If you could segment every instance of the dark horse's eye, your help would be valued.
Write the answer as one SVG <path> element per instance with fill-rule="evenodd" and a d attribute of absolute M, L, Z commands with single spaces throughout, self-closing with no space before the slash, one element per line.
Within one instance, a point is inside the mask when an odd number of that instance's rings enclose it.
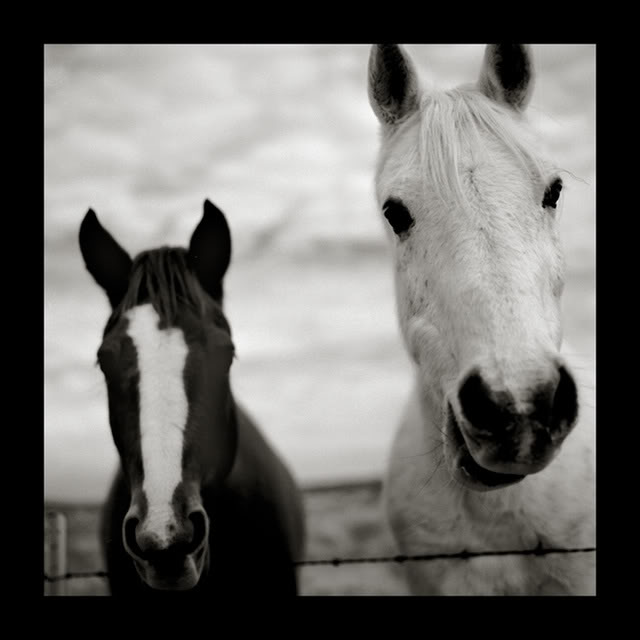
<path fill-rule="evenodd" d="M 562 190 L 563 184 L 561 178 L 557 178 L 552 181 L 550 185 L 546 188 L 543 199 L 542 204 L 543 207 L 550 207 L 555 209 Z"/>
<path fill-rule="evenodd" d="M 406 207 L 401 201 L 394 199 L 388 199 L 383 206 L 384 215 L 397 235 L 400 235 L 408 230 L 414 224 L 414 220 Z"/>

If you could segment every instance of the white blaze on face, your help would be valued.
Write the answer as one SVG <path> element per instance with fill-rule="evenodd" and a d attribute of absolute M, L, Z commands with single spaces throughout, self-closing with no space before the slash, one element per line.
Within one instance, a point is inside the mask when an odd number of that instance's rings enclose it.
<path fill-rule="evenodd" d="M 127 313 L 129 324 L 127 331 L 137 351 L 139 375 L 139 417 L 141 450 L 144 478 L 142 487 L 147 499 L 148 512 L 143 526 L 166 544 L 169 538 L 169 526 L 175 519 L 171 503 L 173 494 L 182 477 L 182 457 L 184 433 L 188 414 L 188 405 L 183 379 L 183 373 L 188 351 L 182 331 L 178 328 L 158 329 L 159 316 L 150 304 L 135 307 Z"/>

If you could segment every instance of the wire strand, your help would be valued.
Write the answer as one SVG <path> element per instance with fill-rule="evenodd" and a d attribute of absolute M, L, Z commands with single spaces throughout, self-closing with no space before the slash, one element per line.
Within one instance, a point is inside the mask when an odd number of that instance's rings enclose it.
<path fill-rule="evenodd" d="M 339 558 L 297 561 L 292 565 L 300 567 L 309 566 L 332 566 L 336 567 L 348 564 L 399 563 L 418 561 L 430 561 L 442 559 L 468 559 L 476 557 L 516 555 L 528 555 L 543 556 L 551 554 L 589 553 L 597 551 L 595 547 L 572 548 L 544 548 L 540 546 L 533 549 L 521 550 L 506 550 L 473 552 L 467 551 L 452 553 L 389 556 L 354 558 Z M 49 576 L 44 573 L 44 580 L 48 582 L 55 582 L 63 580 L 94 577 L 107 578 L 109 574 L 105 571 L 97 571 L 95 572 L 69 572 L 60 576 Z"/>

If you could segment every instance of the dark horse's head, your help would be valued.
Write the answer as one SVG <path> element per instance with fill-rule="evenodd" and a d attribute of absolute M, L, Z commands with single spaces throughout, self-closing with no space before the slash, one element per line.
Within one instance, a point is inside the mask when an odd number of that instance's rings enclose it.
<path fill-rule="evenodd" d="M 123 544 L 143 581 L 153 589 L 184 590 L 194 587 L 209 564 L 208 540 L 209 520 L 202 503 L 202 488 L 219 482 L 229 473 L 235 456 L 236 436 L 234 404 L 230 389 L 229 372 L 234 352 L 230 329 L 222 311 L 222 280 L 230 261 L 232 239 L 223 213 L 206 200 L 203 216 L 191 238 L 189 249 L 163 247 L 140 253 L 133 261 L 100 223 L 91 209 L 80 226 L 79 241 L 87 269 L 107 294 L 112 308 L 97 358 L 106 380 L 111 430 L 130 489 L 130 504 L 122 525 Z"/>

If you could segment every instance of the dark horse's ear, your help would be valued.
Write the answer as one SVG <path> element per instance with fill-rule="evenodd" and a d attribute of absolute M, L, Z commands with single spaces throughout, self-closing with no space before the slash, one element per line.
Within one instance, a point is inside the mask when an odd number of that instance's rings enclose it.
<path fill-rule="evenodd" d="M 93 210 L 89 209 L 80 225 L 79 236 L 80 249 L 87 269 L 96 281 L 105 291 L 113 308 L 116 307 L 126 293 L 132 261 L 128 254 L 102 226 Z"/>
<path fill-rule="evenodd" d="M 478 84 L 479 89 L 487 96 L 497 101 L 505 104 L 518 111 L 524 111 L 532 95 L 534 82 L 533 62 L 531 49 L 529 45 L 508 44 L 491 44 L 486 47 Z"/>
<path fill-rule="evenodd" d="M 373 45 L 370 52 L 368 68 L 368 94 L 371 107 L 378 118 L 383 125 L 394 125 L 416 111 L 419 105 L 419 81 L 411 59 L 401 46 L 389 44 Z"/>
<path fill-rule="evenodd" d="M 207 199 L 204 203 L 203 217 L 194 231 L 190 240 L 189 253 L 190 263 L 198 278 L 201 285 L 214 299 L 218 300 L 222 299 L 222 281 L 230 262 L 231 256 L 231 237 L 229 227 L 223 212 Z"/>

